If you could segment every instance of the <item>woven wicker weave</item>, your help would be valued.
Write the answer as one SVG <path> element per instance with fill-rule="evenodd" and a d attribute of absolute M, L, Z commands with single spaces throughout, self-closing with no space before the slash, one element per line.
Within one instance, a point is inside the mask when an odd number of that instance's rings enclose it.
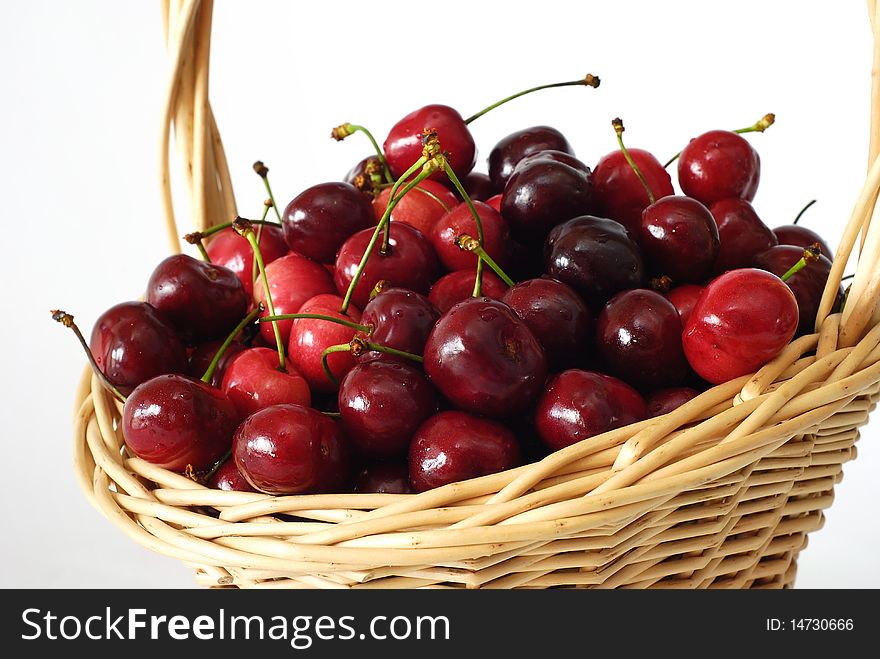
<path fill-rule="evenodd" d="M 880 48 L 875 48 L 869 176 L 841 240 L 817 322 L 817 333 L 797 339 L 778 358 L 755 374 L 715 387 L 666 416 L 637 423 L 572 445 L 534 464 L 415 495 L 346 494 L 279 496 L 213 490 L 128 455 L 119 425 L 120 407 L 87 372 L 76 395 L 81 404 L 75 419 L 75 463 L 77 475 L 91 503 L 137 542 L 194 566 L 198 583 L 208 586 L 307 588 L 390 588 L 445 587 L 492 588 L 575 586 L 705 588 L 779 588 L 793 585 L 798 553 L 806 546 L 807 534 L 820 528 L 845 462 L 854 458 L 859 426 L 866 423 L 880 392 L 880 264 L 880 222 L 870 223 L 880 188 L 880 81 Z M 197 223 L 235 216 L 235 204 L 220 137 L 207 98 L 212 0 L 165 0 L 166 36 L 172 69 L 161 149 L 161 178 L 171 246 L 179 249 L 168 170 L 170 132 L 173 124 Z M 843 313 L 830 313 L 848 257 L 858 243 L 862 254 Z M 869 0 L 876 45 L 880 43 L 880 16 Z"/>

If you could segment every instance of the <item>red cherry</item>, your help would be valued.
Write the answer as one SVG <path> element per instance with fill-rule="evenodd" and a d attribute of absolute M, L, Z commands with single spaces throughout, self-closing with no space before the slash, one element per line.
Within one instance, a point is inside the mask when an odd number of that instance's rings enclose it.
<path fill-rule="evenodd" d="M 348 449 L 338 426 L 331 418 L 311 408 L 292 404 L 284 404 L 265 408 L 247 418 L 234 433 L 233 457 L 240 472 L 255 489 L 270 494 L 294 494 L 333 491 L 347 479 L 349 462 Z"/>
<path fill-rule="evenodd" d="M 598 163 L 592 174 L 596 212 L 602 216 L 612 219 L 623 224 L 632 235 L 638 236 L 642 212 L 651 203 L 643 184 L 626 159 L 623 152 L 618 149 L 604 156 Z M 640 149 L 626 148 L 629 154 L 643 175 L 656 200 L 674 194 L 671 177 L 661 164 L 650 152 Z"/>
<path fill-rule="evenodd" d="M 803 249 L 817 243 L 819 244 L 822 255 L 826 256 L 829 260 L 833 260 L 834 254 L 827 243 L 820 235 L 804 226 L 791 224 L 774 228 L 773 232 L 777 239 L 779 245 L 792 245 Z"/>
<path fill-rule="evenodd" d="M 690 316 L 697 301 L 704 291 L 704 287 L 693 284 L 686 284 L 672 289 L 666 294 L 666 298 L 675 306 L 681 320 L 682 327 L 685 326 Z"/>
<path fill-rule="evenodd" d="M 719 249 L 713 270 L 717 275 L 729 270 L 750 266 L 756 255 L 778 244 L 776 236 L 760 219 L 752 206 L 748 201 L 738 198 L 730 198 L 719 201 L 712 205 L 710 211 L 717 224 L 719 237 Z"/>
<path fill-rule="evenodd" d="M 501 208 L 502 198 L 503 200 L 503 194 L 497 194 L 488 198 L 485 203 L 500 212 Z"/>
<path fill-rule="evenodd" d="M 207 243 L 206 249 L 212 263 L 225 267 L 234 272 L 241 282 L 249 297 L 253 295 L 253 251 L 247 239 L 237 233 L 231 228 L 227 228 L 212 236 Z M 279 227 L 271 225 L 263 225 L 261 233 L 258 226 L 254 229 L 259 235 L 259 245 L 264 264 L 268 264 L 287 254 L 289 250 Z"/>
<path fill-rule="evenodd" d="M 232 491 L 255 492 L 256 491 L 241 474 L 235 464 L 234 460 L 230 458 L 226 460 L 210 479 L 207 484 L 210 488 L 228 491 Z"/>
<path fill-rule="evenodd" d="M 717 225 L 708 208 L 696 200 L 680 196 L 668 196 L 647 207 L 642 214 L 641 229 L 638 240 L 650 272 L 657 275 L 668 275 L 676 283 L 701 283 L 710 275 L 719 249 L 719 238 Z"/>
<path fill-rule="evenodd" d="M 723 199 L 734 197 L 752 201 L 756 193 L 760 177 L 760 157 L 748 141 L 736 133 L 724 130 L 713 130 L 692 139 L 679 155 L 678 174 L 679 183 L 684 194 L 710 206 Z"/>
<path fill-rule="evenodd" d="M 477 238 L 477 225 L 469 206 L 464 202 L 453 208 L 436 222 L 428 235 L 435 252 L 446 270 L 452 271 L 476 268 L 477 256 L 473 253 L 461 250 L 454 241 L 463 233 Z M 483 246 L 487 253 L 503 268 L 507 264 L 508 244 L 510 239 L 509 230 L 506 222 L 499 212 L 482 202 L 474 201 L 473 205 L 481 221 L 484 239 Z"/>
<path fill-rule="evenodd" d="M 660 416 L 671 412 L 700 394 L 700 392 L 694 389 L 686 387 L 672 387 L 674 388 L 661 389 L 653 392 L 647 396 L 645 400 L 649 418 Z"/>
<path fill-rule="evenodd" d="M 729 271 L 712 281 L 699 299 L 684 329 L 683 344 L 685 354 L 692 368 L 706 381 L 717 384 L 751 373 L 779 354 L 794 336 L 798 323 L 798 309 L 795 297 L 787 285 L 779 277 L 764 271 L 750 268 Z"/>
<path fill-rule="evenodd" d="M 635 389 L 615 378 L 595 372 L 571 369 L 557 375 L 551 379 L 538 402 L 535 414 L 535 425 L 542 440 L 551 450 L 555 451 L 585 439 L 643 419 L 647 414 L 644 401 Z"/>
<path fill-rule="evenodd" d="M 267 348 L 255 347 L 246 350 L 237 355 L 227 366 L 222 382 L 222 389 L 235 406 L 242 418 L 246 417 L 263 408 L 282 403 L 291 403 L 307 406 L 311 404 L 310 390 L 304 378 L 287 364 L 285 372 L 279 371 L 279 358 L 277 352 Z"/>
<path fill-rule="evenodd" d="M 383 290 L 365 306 L 359 322 L 363 325 L 374 328 L 367 339 L 379 345 L 414 354 L 421 355 L 428 337 L 441 312 L 424 295 L 400 288 L 391 288 Z M 384 361 L 393 361 L 401 358 L 382 352 L 368 351 L 361 357 L 361 361 L 368 359 L 378 359 Z"/>
<path fill-rule="evenodd" d="M 502 424 L 459 411 L 445 411 L 434 415 L 423 423 L 416 432 L 409 449 L 409 478 L 414 489 L 420 492 L 451 483 L 506 470 L 517 466 L 520 460 L 520 450 L 514 434 Z"/>
<path fill-rule="evenodd" d="M 390 216 L 391 222 L 408 224 L 428 236 L 433 226 L 447 211 L 456 206 L 459 202 L 456 196 L 445 186 L 435 181 L 428 179 L 422 181 L 414 188 L 399 200 L 393 209 Z M 390 198 L 391 188 L 384 188 L 373 201 L 373 210 L 376 221 L 372 224 L 377 224 L 386 211 Z"/>
<path fill-rule="evenodd" d="M 355 479 L 354 492 L 361 493 L 409 494 L 414 492 L 410 484 L 408 466 L 405 462 L 374 462 L 366 465 L 358 474 Z"/>
<path fill-rule="evenodd" d="M 436 281 L 431 288 L 428 298 L 437 308 L 443 314 L 456 304 L 472 297 L 475 281 L 476 273 L 474 269 L 467 269 L 453 272 L 445 275 Z M 500 299 L 509 288 L 498 276 L 484 268 L 482 275 L 482 293 L 484 297 Z"/>
<path fill-rule="evenodd" d="M 224 341 L 219 339 L 200 344 L 190 354 L 186 374 L 199 380 L 208 369 L 214 357 Z M 216 388 L 221 388 L 223 376 L 226 368 L 234 357 L 245 350 L 247 346 L 239 341 L 232 341 L 221 357 L 209 383 Z M 277 364 L 277 352 L 276 354 L 276 366 Z"/>
<path fill-rule="evenodd" d="M 518 164 L 523 158 L 541 151 L 552 150 L 574 155 L 574 151 L 564 136 L 557 130 L 548 126 L 535 126 L 514 132 L 501 139 L 493 148 L 488 158 L 489 178 L 492 185 L 498 190 L 502 190 Z"/>

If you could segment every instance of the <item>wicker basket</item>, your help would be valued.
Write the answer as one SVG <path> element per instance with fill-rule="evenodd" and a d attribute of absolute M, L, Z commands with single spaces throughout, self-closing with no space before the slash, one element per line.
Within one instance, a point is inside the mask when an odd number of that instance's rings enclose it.
<path fill-rule="evenodd" d="M 206 586 L 291 588 L 560 587 L 781 588 L 793 585 L 798 553 L 806 546 L 807 534 L 820 528 L 845 462 L 855 457 L 855 443 L 880 393 L 880 221 L 870 224 L 880 188 L 880 82 L 880 50 L 874 52 L 870 171 L 838 249 L 814 334 L 797 339 L 778 358 L 755 374 L 715 387 L 670 414 L 609 432 L 563 449 L 537 463 L 415 495 L 351 494 L 280 496 L 212 490 L 127 454 L 120 427 L 120 407 L 88 372 L 84 375 L 76 397 L 81 403 L 75 419 L 75 469 L 90 502 L 138 543 L 194 566 L 197 582 Z M 195 219 L 205 228 L 207 219 L 235 217 L 235 205 L 221 141 L 207 97 L 212 1 L 164 0 L 168 49 L 173 62 L 161 143 L 162 190 L 171 245 L 179 250 L 168 171 L 171 125 L 183 157 Z M 861 256 L 844 312 L 830 314 L 848 255 L 860 241 Z M 876 44 L 880 45 L 880 18 L 869 1 Z"/>

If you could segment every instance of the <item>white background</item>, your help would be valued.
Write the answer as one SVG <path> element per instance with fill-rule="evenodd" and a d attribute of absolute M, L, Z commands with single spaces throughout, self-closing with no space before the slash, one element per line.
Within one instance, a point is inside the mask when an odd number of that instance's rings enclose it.
<path fill-rule="evenodd" d="M 762 183 L 754 205 L 770 226 L 787 223 L 810 198 L 820 200 L 803 220 L 835 244 L 862 183 L 866 164 L 871 38 L 864 2 L 673 2 L 558 2 L 286 2 L 217 0 L 212 49 L 211 100 L 226 145 L 241 214 L 257 214 L 265 193 L 250 164 L 265 159 L 280 204 L 307 186 L 340 177 L 370 149 L 360 135 L 338 145 L 329 138 L 330 128 L 347 120 L 371 127 L 379 140 L 399 117 L 428 102 L 456 106 L 465 116 L 523 87 L 595 73 L 602 77 L 601 89 L 554 89 L 504 107 L 473 124 L 482 168 L 494 142 L 513 130 L 542 123 L 559 127 L 589 165 L 616 146 L 609 120 L 618 115 L 625 119 L 627 144 L 651 150 L 663 161 L 704 129 L 745 127 L 772 110 L 778 123 L 765 134 L 750 136 L 762 156 Z M 2 215 L 2 430 L 0 587 L 192 587 L 191 571 L 176 561 L 139 548 L 89 506 L 76 485 L 71 468 L 71 415 L 74 388 L 84 362 L 72 336 L 49 320 L 48 310 L 59 306 L 74 313 L 87 332 L 98 314 L 113 303 L 138 297 L 154 265 L 166 254 L 157 183 L 157 138 L 166 67 L 158 1 L 1 2 L 0 19 L 0 211 Z M 876 418 L 859 443 L 859 459 L 849 465 L 824 529 L 813 535 L 800 561 L 799 587 L 879 587 L 880 424 Z"/>

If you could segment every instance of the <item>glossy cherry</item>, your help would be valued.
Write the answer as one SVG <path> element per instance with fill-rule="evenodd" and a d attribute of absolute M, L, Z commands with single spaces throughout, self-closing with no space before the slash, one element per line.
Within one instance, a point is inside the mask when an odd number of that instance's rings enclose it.
<path fill-rule="evenodd" d="M 649 206 L 651 202 L 643 184 L 625 157 L 623 152 L 618 149 L 604 156 L 597 164 L 592 173 L 596 213 L 621 223 L 630 231 L 631 235 L 638 237 L 642 211 Z M 662 165 L 650 152 L 640 149 L 627 148 L 627 151 L 644 177 L 656 200 L 674 193 L 671 177 Z"/>
<path fill-rule="evenodd" d="M 733 131 L 713 130 L 692 139 L 680 154 L 678 165 L 678 181 L 684 194 L 695 199 L 708 206 L 727 198 L 736 197 L 750 201 L 754 199 L 760 178 L 760 159 L 757 152 L 746 139 Z"/>
<path fill-rule="evenodd" d="M 225 336 L 246 315 L 249 305 L 249 297 L 237 275 L 227 268 L 198 260 L 183 253 L 167 257 L 154 269 L 147 286 L 146 301 L 162 313 L 186 342 L 193 344 Z"/>
<path fill-rule="evenodd" d="M 249 297 L 253 295 L 253 259 L 253 251 L 248 241 L 233 230 L 229 228 L 221 231 L 210 238 L 205 246 L 212 263 L 227 268 L 236 274 Z M 280 228 L 273 225 L 264 225 L 261 229 L 255 228 L 259 236 L 259 244 L 264 264 L 268 264 L 287 254 L 289 250 Z"/>
<path fill-rule="evenodd" d="M 503 190 L 508 180 L 513 173 L 515 168 L 522 159 L 537 152 L 549 150 L 557 151 L 574 155 L 573 149 L 562 133 L 552 127 L 540 125 L 520 130 L 510 134 L 500 140 L 493 148 L 488 158 L 489 178 L 493 186 L 498 190 Z"/>
<path fill-rule="evenodd" d="M 501 203 L 503 198 L 503 194 L 499 193 L 486 199 L 485 203 L 500 212 L 501 208 Z"/>
<path fill-rule="evenodd" d="M 778 244 L 778 240 L 770 228 L 763 223 L 749 202 L 739 198 L 730 198 L 719 201 L 712 205 L 710 211 L 717 224 L 719 237 L 719 249 L 712 272 L 720 274 L 728 270 L 750 266 L 754 257 L 758 254 Z"/>
<path fill-rule="evenodd" d="M 673 387 L 655 391 L 647 395 L 645 399 L 648 414 L 647 417 L 656 417 L 671 412 L 700 394 L 700 392 L 695 389 L 687 387 Z"/>
<path fill-rule="evenodd" d="M 428 296 L 429 300 L 435 305 L 440 312 L 444 313 L 457 303 L 472 297 L 475 281 L 476 273 L 475 269 L 467 269 L 448 273 L 437 280 L 432 286 Z M 484 268 L 482 275 L 482 296 L 499 300 L 509 288 L 498 276 Z"/>
<path fill-rule="evenodd" d="M 688 365 L 682 349 L 682 324 L 675 306 L 661 294 L 647 289 L 636 289 L 619 293 L 609 301 L 598 316 L 596 327 L 596 347 L 609 373 L 641 389 L 651 389 L 682 384 L 688 372 Z"/>
<path fill-rule="evenodd" d="M 158 375 L 169 373 L 182 373 L 186 371 L 186 350 L 174 329 L 154 307 L 144 302 L 125 302 L 112 307 L 99 316 L 92 330 L 89 344 L 98 367 L 108 380 L 124 394 L 128 394 L 138 385 Z"/>
<path fill-rule="evenodd" d="M 311 408 L 292 404 L 284 404 L 265 408 L 247 418 L 234 433 L 233 453 L 236 466 L 251 486 L 260 491 L 271 494 L 292 494 L 334 491 L 347 480 L 349 467 L 349 450 L 338 424 L 331 418 Z"/>
<path fill-rule="evenodd" d="M 292 403 L 307 406 L 311 404 L 311 395 L 307 382 L 288 362 L 285 366 L 285 372 L 280 372 L 278 353 L 270 348 L 256 347 L 245 350 L 236 356 L 228 363 L 222 382 L 222 389 L 235 406 L 242 418 L 246 417 L 263 408 L 282 403 Z"/>
<path fill-rule="evenodd" d="M 366 339 L 383 346 L 418 355 L 422 354 L 428 336 L 441 313 L 427 297 L 409 290 L 400 288 L 389 288 L 383 290 L 364 307 L 360 320 L 360 324 L 373 328 Z M 400 360 L 397 356 L 375 351 L 367 351 L 359 360 L 376 359 L 384 361 Z"/>
<path fill-rule="evenodd" d="M 414 492 L 409 480 L 409 470 L 406 461 L 399 462 L 372 462 L 363 467 L 356 476 L 353 489 L 357 493 L 410 494 Z"/>
<path fill-rule="evenodd" d="M 476 222 L 468 204 L 462 203 L 453 208 L 436 222 L 428 235 L 435 252 L 444 268 L 449 272 L 477 267 L 477 256 L 473 253 L 461 250 L 455 242 L 460 235 L 465 234 L 475 237 L 478 235 Z M 485 203 L 474 200 L 473 205 L 481 221 L 484 236 L 483 247 L 492 259 L 503 268 L 507 265 L 510 237 L 507 223 L 500 213 Z"/>
<path fill-rule="evenodd" d="M 547 361 L 542 347 L 524 321 L 520 319 L 510 307 L 499 301 L 483 297 L 468 299 L 454 306 L 439 319 L 427 341 L 424 354 L 424 368 L 433 383 L 448 400 L 463 410 L 493 417 L 504 417 L 519 413 L 533 401 L 543 384 L 547 373 Z"/>
<path fill-rule="evenodd" d="M 188 360 L 186 374 L 194 378 L 201 378 L 208 369 L 214 357 L 224 341 L 218 339 L 201 344 L 191 351 Z M 224 373 L 226 368 L 235 356 L 248 347 L 243 343 L 234 339 L 229 345 L 221 357 L 213 373 L 209 384 L 217 388 L 221 388 Z M 274 365 L 278 365 L 277 352 Z"/>
<path fill-rule="evenodd" d="M 127 446 L 137 457 L 168 470 L 181 472 L 190 467 L 197 473 L 208 469 L 221 458 L 231 445 L 233 433 L 241 418 L 232 403 L 222 392 L 198 380 L 179 375 L 160 375 L 141 384 L 128 396 L 122 413 L 123 431 Z"/>
<path fill-rule="evenodd" d="M 217 470 L 207 483 L 208 487 L 226 491 L 231 491 L 254 492 L 256 491 L 241 474 L 235 464 L 234 459 L 230 458 L 225 461 Z"/>
<path fill-rule="evenodd" d="M 551 450 L 555 451 L 585 439 L 640 420 L 646 417 L 647 413 L 644 401 L 637 391 L 625 383 L 611 376 L 589 371 L 570 369 L 555 376 L 550 380 L 537 404 L 534 416 L 536 428 L 542 440 Z"/>
<path fill-rule="evenodd" d="M 638 241 L 650 273 L 660 276 L 669 276 L 675 284 L 690 283 L 702 283 L 711 273 L 719 248 L 718 227 L 708 208 L 695 199 L 679 196 L 667 196 L 648 206 L 642 214 Z"/>
<path fill-rule="evenodd" d="M 428 179 L 422 181 L 414 188 L 401 198 L 392 210 L 390 217 L 392 223 L 398 222 L 408 224 L 428 236 L 435 223 L 446 213 L 460 202 L 455 194 L 439 182 Z M 373 224 L 377 224 L 386 211 L 390 198 L 391 188 L 385 188 L 378 194 L 373 202 L 373 210 L 375 218 Z"/>
<path fill-rule="evenodd" d="M 452 483 L 506 470 L 517 466 L 520 461 L 520 449 L 514 434 L 502 424 L 459 411 L 445 411 L 432 416 L 417 429 L 409 449 L 409 478 L 414 490 L 421 492 Z"/>
<path fill-rule="evenodd" d="M 461 182 L 469 198 L 474 201 L 484 201 L 497 194 L 503 189 L 503 186 L 495 186 L 486 173 L 471 171 Z"/>
<path fill-rule="evenodd" d="M 793 225 L 785 225 L 774 228 L 773 232 L 777 239 L 779 245 L 792 245 L 803 249 L 817 243 L 819 244 L 822 255 L 826 256 L 829 260 L 833 260 L 835 254 L 831 250 L 827 242 L 817 233 L 803 226 L 791 224 Z"/>
<path fill-rule="evenodd" d="M 705 380 L 713 384 L 718 384 L 753 372 L 777 355 L 790 342 L 798 326 L 798 306 L 794 295 L 786 284 L 778 277 L 762 270 L 748 268 L 729 271 L 713 280 L 699 299 L 684 329 L 683 344 L 685 354 L 692 368 Z"/>
<path fill-rule="evenodd" d="M 355 365 L 341 381 L 338 398 L 338 405 L 341 424 L 356 449 L 367 458 L 384 459 L 404 456 L 412 436 L 421 423 L 438 411 L 438 400 L 436 392 L 421 370 L 411 365 L 398 362 L 369 361 Z"/>
<path fill-rule="evenodd" d="M 580 364 L 590 350 L 595 322 L 592 315 L 576 291 L 560 281 L 550 278 L 537 278 L 520 282 L 506 292 L 501 298 L 529 327 L 544 349 L 550 370 L 557 370 L 565 365 Z"/>
<path fill-rule="evenodd" d="M 686 324 L 690 316 L 697 301 L 704 291 L 704 287 L 696 284 L 685 284 L 671 289 L 665 296 L 675 307 L 681 320 L 682 328 Z"/>

